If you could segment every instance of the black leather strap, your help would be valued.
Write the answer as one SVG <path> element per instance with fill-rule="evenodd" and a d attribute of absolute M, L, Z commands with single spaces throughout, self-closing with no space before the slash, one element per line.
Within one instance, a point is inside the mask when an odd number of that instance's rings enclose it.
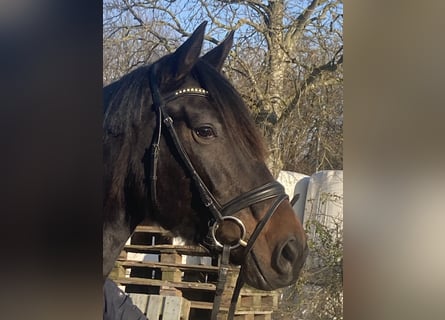
<path fill-rule="evenodd" d="M 163 110 L 164 122 L 174 143 L 175 147 L 188 170 L 199 192 L 202 201 L 205 207 L 207 207 L 211 212 L 216 220 L 218 221 L 222 220 L 222 215 L 220 210 L 221 206 L 208 189 L 195 169 L 187 153 L 183 147 L 177 135 L 173 125 L 173 120 Z"/>
<path fill-rule="evenodd" d="M 254 189 L 237 197 L 226 204 L 222 208 L 222 215 L 225 216 L 232 215 L 237 212 L 244 208 L 246 208 L 253 204 L 273 198 L 279 195 L 285 194 L 284 187 L 276 181 L 273 181 Z"/>
<path fill-rule="evenodd" d="M 216 286 L 215 296 L 212 309 L 211 320 L 216 320 L 220 309 L 222 298 L 226 283 L 228 274 L 229 267 L 230 249 L 230 245 L 224 245 L 223 250 L 221 257 L 220 265 L 218 273 L 218 282 Z"/>
<path fill-rule="evenodd" d="M 244 280 L 241 273 L 242 273 L 242 267 L 238 276 L 234 290 L 232 296 L 228 314 L 227 319 L 228 320 L 232 320 L 234 317 L 238 300 L 240 293 L 241 290 L 244 284 Z"/>
<path fill-rule="evenodd" d="M 287 198 L 288 198 L 286 194 L 283 194 L 277 198 L 262 219 L 257 225 L 252 235 L 248 241 L 248 244 L 244 252 L 244 257 L 247 258 L 251 251 L 255 243 L 257 238 L 265 226 L 271 218 L 280 204 Z M 234 316 L 239 295 L 242 288 L 244 284 L 244 280 L 242 276 L 243 266 L 242 266 L 232 295 L 231 302 L 227 319 L 232 320 Z"/>
<path fill-rule="evenodd" d="M 160 145 L 160 141 L 162 133 L 162 111 L 164 106 L 164 102 L 160 94 L 157 83 L 156 74 L 156 66 L 155 64 L 149 69 L 150 88 L 152 96 L 153 104 L 153 108 L 156 115 L 156 126 L 154 130 L 153 136 L 153 140 L 151 144 L 150 157 L 150 169 L 149 173 L 150 183 L 150 189 L 151 201 L 153 209 L 158 210 L 159 208 L 157 201 L 157 195 L 156 191 L 157 187 L 157 167 L 159 156 Z"/>

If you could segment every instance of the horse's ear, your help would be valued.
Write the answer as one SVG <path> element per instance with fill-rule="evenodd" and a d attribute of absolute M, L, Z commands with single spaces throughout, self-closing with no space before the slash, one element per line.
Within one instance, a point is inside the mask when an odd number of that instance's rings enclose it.
<path fill-rule="evenodd" d="M 231 49 L 233 43 L 234 31 L 231 31 L 225 39 L 216 47 L 204 55 L 202 58 L 204 60 L 215 68 L 219 71 L 221 71 L 223 65 Z"/>
<path fill-rule="evenodd" d="M 199 58 L 204 38 L 205 28 L 207 21 L 201 23 L 198 27 L 188 39 L 171 55 L 165 63 L 167 64 L 170 71 L 170 75 L 174 81 L 183 79 L 191 70 Z"/>

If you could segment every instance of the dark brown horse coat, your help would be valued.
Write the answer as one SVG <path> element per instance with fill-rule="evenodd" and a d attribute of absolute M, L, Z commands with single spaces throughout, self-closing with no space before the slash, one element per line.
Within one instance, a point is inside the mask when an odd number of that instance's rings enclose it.
<path fill-rule="evenodd" d="M 137 225 L 146 217 L 190 241 L 202 243 L 208 234 L 209 226 L 215 219 L 205 204 L 193 178 L 193 174 L 185 164 L 170 134 L 166 134 L 165 121 L 162 125 L 163 133 L 160 137 L 159 159 L 155 166 L 156 184 L 150 173 L 153 164 L 151 155 L 153 142 L 156 136 L 157 114 L 153 104 L 153 91 L 149 88 L 155 85 L 162 97 L 169 97 L 179 92 L 177 98 L 167 99 L 163 109 L 172 121 L 174 130 L 184 150 L 209 192 L 217 203 L 225 204 L 264 185 L 276 184 L 265 164 L 265 148 L 247 109 L 238 93 L 220 71 L 232 44 L 233 34 L 203 57 L 199 58 L 206 24 L 202 24 L 181 47 L 172 54 L 164 57 L 150 66 L 142 67 L 128 74 L 104 89 L 104 173 L 103 276 L 107 277 L 119 253 Z M 286 286 L 295 282 L 307 254 L 306 236 L 289 202 L 281 202 L 255 240 L 251 250 L 247 253 L 242 245 L 231 251 L 230 259 L 232 263 L 243 265 L 243 275 L 247 283 L 257 288 L 268 290 Z M 267 198 L 236 209 L 232 214 L 245 226 L 247 243 L 275 200 Z M 235 223 L 222 223 L 216 235 L 221 242 L 232 243 L 240 237 L 240 227 Z M 181 94 L 185 90 L 205 90 L 205 95 Z M 154 75 L 155 83 L 151 82 L 150 75 Z M 157 197 L 153 199 L 154 190 Z"/>

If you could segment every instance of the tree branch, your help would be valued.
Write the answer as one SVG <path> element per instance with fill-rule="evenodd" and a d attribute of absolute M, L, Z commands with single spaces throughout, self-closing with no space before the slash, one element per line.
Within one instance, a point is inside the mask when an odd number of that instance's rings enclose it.
<path fill-rule="evenodd" d="M 290 26 L 288 32 L 287 32 L 285 37 L 286 39 L 286 43 L 296 42 L 297 38 L 298 38 L 308 22 L 310 17 L 313 13 L 316 7 L 320 4 L 320 0 L 313 0 L 304 10 Z"/>
<path fill-rule="evenodd" d="M 135 11 L 128 1 L 129 0 L 123 0 L 124 4 L 125 2 L 126 9 L 130 12 L 134 19 L 138 21 L 142 26 L 146 24 L 145 23 L 139 16 Z"/>
<path fill-rule="evenodd" d="M 290 114 L 297 106 L 301 96 L 306 89 L 324 72 L 335 72 L 338 68 L 343 62 L 343 53 L 337 60 L 336 58 L 342 49 L 341 47 L 333 59 L 323 65 L 314 68 L 311 73 L 307 76 L 305 80 L 297 91 L 293 99 L 283 111 L 277 123 L 282 123 L 283 119 L 287 118 Z"/>

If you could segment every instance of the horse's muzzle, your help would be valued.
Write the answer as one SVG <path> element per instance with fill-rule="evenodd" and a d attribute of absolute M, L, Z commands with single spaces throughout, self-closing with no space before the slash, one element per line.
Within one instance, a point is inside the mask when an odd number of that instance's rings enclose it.
<path fill-rule="evenodd" d="M 308 253 L 307 245 L 303 249 L 296 238 L 292 238 L 285 241 L 282 245 L 277 247 L 273 255 L 272 264 L 274 268 L 278 274 L 286 275 L 295 273 L 294 269 L 299 269 L 297 265 L 300 261 L 304 261 Z"/>

